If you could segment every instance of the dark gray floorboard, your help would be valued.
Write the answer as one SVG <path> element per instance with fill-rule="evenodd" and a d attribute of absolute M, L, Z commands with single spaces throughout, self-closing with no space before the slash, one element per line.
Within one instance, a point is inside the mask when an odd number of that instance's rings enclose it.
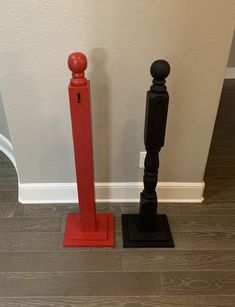
<path fill-rule="evenodd" d="M 7 160 L 9 159 L 2 160 L 1 157 L 0 155 L 0 174 L 3 169 L 11 170 L 11 169 L 15 171 L 15 175 L 16 173 L 16 172 L 13 165 L 12 165 L 11 161 Z"/>
<path fill-rule="evenodd" d="M 6 203 L 0 202 L 0 218 L 8 218 L 13 216 L 15 208 L 17 204 L 15 202 L 13 203 Z"/>
<path fill-rule="evenodd" d="M 20 217 L 18 218 L 6 218 L 1 220 L 0 223 L 0 233 L 23 232 L 60 232 L 61 230 L 62 222 L 62 218 L 58 217 Z"/>
<path fill-rule="evenodd" d="M 52 272 L 26 273 L 0 273 L 0 296 L 9 296 L 13 297 L 28 296 L 52 296 L 56 295 L 67 296 L 72 296 L 76 295 L 87 296 L 92 295 L 96 296 L 105 295 L 109 296 L 128 295 L 156 295 L 160 293 L 161 289 L 159 273 L 153 272 L 93 272 Z"/>
<path fill-rule="evenodd" d="M 94 250 L 85 251 L 79 250 L 67 249 L 63 251 L 45 252 L 0 252 L 0 272 L 31 272 L 60 271 L 60 272 L 69 271 L 73 272 L 80 271 L 80 272 L 85 271 L 128 271 L 122 269 L 121 260 L 121 252 L 112 250 L 104 252 L 102 249 L 94 251 Z M 232 256 L 228 254 L 229 260 Z M 232 264 L 232 259 L 229 263 Z"/>
<path fill-rule="evenodd" d="M 173 232 L 182 231 L 182 230 L 187 232 L 196 231 L 235 231 L 235 217 L 230 215 L 223 215 L 225 216 L 217 215 L 212 215 L 211 213 L 210 217 L 201 214 L 199 215 L 189 216 L 187 215 L 169 216 L 169 222 L 171 226 L 171 228 Z"/>
<path fill-rule="evenodd" d="M 160 272 L 161 288 L 162 294 L 171 295 L 196 295 L 200 293 L 200 295 L 215 295 L 215 293 L 221 295 L 234 295 L 235 283 L 235 271 L 229 272 L 219 272 L 213 271 L 215 272 Z"/>
<path fill-rule="evenodd" d="M 170 216 L 179 216 L 186 215 L 190 216 L 199 215 L 208 215 L 206 216 L 215 215 L 235 215 L 235 203 L 231 201 L 231 202 L 226 201 L 221 202 L 220 200 L 212 201 L 207 200 L 200 204 L 194 204 L 196 203 L 191 204 L 187 203 L 183 204 L 159 204 L 158 208 L 160 213 L 164 213 Z M 134 213 L 138 213 L 138 209 L 139 205 L 137 204 L 121 204 L 121 214 Z"/>
<path fill-rule="evenodd" d="M 220 147 L 214 148 L 212 145 L 211 150 L 213 150 L 213 156 L 215 157 L 226 156 L 227 158 L 234 157 L 235 149 L 235 148 L 231 147 Z"/>
<path fill-rule="evenodd" d="M 14 217 L 39 217 L 39 216 L 43 217 L 47 217 L 51 216 L 56 217 L 66 217 L 68 213 L 75 212 L 77 212 L 78 208 L 76 204 L 17 204 L 16 209 L 15 207 Z"/>
<path fill-rule="evenodd" d="M 235 178 L 235 166 L 226 166 L 222 165 L 224 166 L 211 166 L 207 168 L 207 176 L 220 177 L 218 178 L 224 177 Z"/>
<path fill-rule="evenodd" d="M 231 166 L 234 167 L 235 165 L 235 156 L 231 157 L 228 159 L 226 155 L 224 156 L 219 156 L 215 157 L 213 156 L 209 157 L 208 162 L 208 166 L 213 167 L 218 167 L 216 166 L 220 165 L 220 167 L 226 166 L 225 167 Z"/>
<path fill-rule="evenodd" d="M 195 231 L 191 232 L 174 232 L 173 235 L 176 249 L 183 249 L 187 250 L 192 249 L 198 250 L 196 249 L 211 250 L 215 250 L 219 247 L 223 250 L 234 250 L 235 248 L 235 231 L 231 232 L 227 232 L 209 231 L 205 232 L 197 231 L 198 232 Z"/>
<path fill-rule="evenodd" d="M 14 212 L 14 216 L 16 217 L 25 216 L 23 217 L 30 216 L 28 217 L 45 216 L 49 216 L 66 217 L 69 213 L 74 212 L 78 212 L 78 208 L 77 204 L 18 204 Z M 118 204 L 108 204 L 98 203 L 97 206 L 97 212 L 107 212 L 116 214 L 120 214 L 120 205 Z"/>
<path fill-rule="evenodd" d="M 6 162 L 11 163 L 7 156 L 1 151 L 0 152 L 0 160 L 3 161 L 8 161 Z"/>
<path fill-rule="evenodd" d="M 149 271 L 155 272 L 162 271 L 204 271 L 224 270 L 235 270 L 235 251 L 197 250 L 157 250 L 153 249 L 143 250 L 114 250 L 110 249 L 105 251 L 101 249 L 97 250 L 79 250 L 67 249 L 62 251 L 26 252 L 0 252 L 0 272 L 33 272 L 58 271 L 62 272 L 67 271 L 117 271 L 136 271 L 140 272 Z"/>
<path fill-rule="evenodd" d="M 5 190 L 4 191 L 0 191 L 0 203 L 3 202 L 16 202 L 18 198 L 18 192 L 16 191 L 8 190 L 10 191 Z"/>
<path fill-rule="evenodd" d="M 50 307 L 54 306 L 59 307 L 234 307 L 234 296 L 227 295 L 225 296 L 217 296 L 197 295 L 193 296 L 191 295 L 183 296 L 185 295 L 167 296 L 160 295 L 150 296 L 118 296 L 75 296 L 37 297 L 32 297 L 2 298 L 0 301 L 0 307 Z"/>
<path fill-rule="evenodd" d="M 205 250 L 160 250 L 152 249 L 150 250 L 142 250 L 128 251 L 121 253 L 122 264 L 123 270 L 132 271 L 200 271 L 204 270 L 208 271 L 221 270 L 235 270 L 235 251 Z"/>
<path fill-rule="evenodd" d="M 60 250 L 64 247 L 62 247 L 63 238 L 63 234 L 55 232 L 54 233 L 40 232 L 15 232 L 11 233 L 0 233 L 0 251 L 41 251 Z"/>
<path fill-rule="evenodd" d="M 60 294 L 62 296 L 72 296 L 74 295 L 89 296 L 92 288 L 92 294 L 95 296 L 105 295 L 109 296 L 116 295 L 157 295 L 161 294 L 170 295 L 215 295 L 215 291 L 217 295 L 234 295 L 235 281 L 235 272 L 222 271 L 206 272 L 184 272 L 175 271 L 171 272 L 93 272 L 66 272 L 14 273 L 0 273 L 0 296 L 52 296 Z"/>
<path fill-rule="evenodd" d="M 5 176 L 11 178 L 11 177 L 14 178 L 16 177 L 16 173 L 15 169 L 11 168 L 7 169 L 8 168 L 3 168 L 1 169 L 0 167 L 0 175 L 1 177 Z"/>
<path fill-rule="evenodd" d="M 59 251 L 63 250 L 63 233 L 55 232 L 16 232 L 14 233 L 0 233 L 0 251 L 52 251 L 58 250 Z M 186 232 L 180 231 L 182 232 L 174 232 L 173 234 L 175 245 L 174 250 L 208 250 L 212 249 L 217 250 L 219 245 L 219 247 L 224 250 L 235 250 L 235 231 L 222 232 L 216 231 L 200 231 Z M 120 232 L 115 233 L 115 249 L 119 250 L 123 250 L 122 243 L 122 237 Z M 76 250 L 100 250 L 100 248 L 79 248 Z M 111 248 L 105 248 L 103 250 L 108 250 Z"/>
<path fill-rule="evenodd" d="M 7 181 L 6 182 L 2 183 L 4 182 L 1 183 L 0 181 L 0 194 L 1 192 L 2 191 L 13 191 L 17 192 L 18 190 L 17 186 L 16 188 L 16 183 Z"/>
<path fill-rule="evenodd" d="M 14 176 L 3 176 L 1 177 L 0 175 L 0 191 L 3 190 L 10 190 L 14 189 L 16 192 L 18 189 L 18 181 L 16 177 Z"/>

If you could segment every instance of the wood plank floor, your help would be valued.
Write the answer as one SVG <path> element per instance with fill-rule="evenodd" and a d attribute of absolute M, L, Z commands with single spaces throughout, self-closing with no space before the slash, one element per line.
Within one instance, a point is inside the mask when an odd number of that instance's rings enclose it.
<path fill-rule="evenodd" d="M 205 176 L 206 187 L 204 204 L 159 204 L 159 212 L 168 214 L 175 243 L 175 249 L 123 249 L 122 244 L 120 220 L 121 213 L 134 213 L 138 211 L 138 204 L 97 204 L 98 212 L 113 212 L 115 216 L 115 232 L 116 244 L 114 249 L 106 248 L 63 248 L 62 244 L 66 217 L 69 212 L 75 212 L 77 208 L 76 204 L 48 204 L 38 205 L 32 204 L 24 205 L 17 203 L 17 179 L 15 170 L 8 159 L 0 152 L 0 307 L 16 306 L 37 307 L 41 306 L 118 307 L 196 307 L 235 307 L 235 120 L 235 80 L 226 80 L 224 86 Z"/>

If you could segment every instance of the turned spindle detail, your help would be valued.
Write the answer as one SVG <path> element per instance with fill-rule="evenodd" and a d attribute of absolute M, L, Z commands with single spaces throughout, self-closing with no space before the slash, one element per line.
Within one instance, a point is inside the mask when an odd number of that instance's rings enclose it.
<path fill-rule="evenodd" d="M 165 133 L 169 98 L 165 84 L 165 80 L 170 72 L 170 67 L 167 61 L 161 60 L 157 60 L 151 66 L 150 71 L 153 78 L 153 83 L 147 93 L 146 105 L 145 124 L 144 141 L 146 150 L 146 154 L 144 166 L 144 174 L 143 179 L 144 185 L 144 189 L 140 197 L 140 228 L 150 232 L 156 229 L 157 200 L 156 187 L 158 180 L 159 156 L 159 152 L 164 145 Z"/>
<path fill-rule="evenodd" d="M 87 78 L 86 80 L 84 71 L 86 70 L 87 66 L 87 59 L 85 55 L 83 53 L 79 52 L 75 52 L 70 55 L 68 59 L 68 66 L 69 68 L 72 72 L 72 77 L 70 81 L 70 85 L 73 86 L 85 86 L 87 83 Z"/>
<path fill-rule="evenodd" d="M 123 247 L 173 247 L 174 244 L 168 221 L 167 216 L 163 214 L 157 214 L 158 201 L 157 197 L 156 188 L 158 180 L 159 158 L 159 153 L 164 144 L 168 107 L 169 98 L 166 86 L 165 85 L 165 80 L 170 72 L 170 67 L 167 61 L 163 60 L 157 60 L 151 65 L 150 72 L 153 78 L 152 84 L 149 91 L 147 93 L 145 115 L 144 142 L 146 150 L 146 154 L 144 166 L 144 173 L 143 180 L 144 188 L 140 195 L 140 201 L 139 214 L 122 214 L 123 240 Z"/>

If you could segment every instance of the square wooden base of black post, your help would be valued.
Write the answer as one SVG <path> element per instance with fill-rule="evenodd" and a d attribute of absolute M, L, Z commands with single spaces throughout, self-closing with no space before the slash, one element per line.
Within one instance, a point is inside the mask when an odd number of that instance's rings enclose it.
<path fill-rule="evenodd" d="M 157 227 L 155 232 L 141 232 L 139 229 L 139 214 L 122 214 L 122 223 L 123 243 L 123 247 L 174 247 L 174 243 L 168 221 L 167 216 L 162 214 L 157 214 L 156 217 L 157 221 L 156 223 Z"/>

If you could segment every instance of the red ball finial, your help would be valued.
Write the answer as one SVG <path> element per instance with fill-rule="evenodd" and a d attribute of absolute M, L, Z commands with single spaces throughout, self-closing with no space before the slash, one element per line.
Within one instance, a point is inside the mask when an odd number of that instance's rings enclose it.
<path fill-rule="evenodd" d="M 74 86 L 81 86 L 86 85 L 87 81 L 87 80 L 85 77 L 84 71 L 86 70 L 87 66 L 87 59 L 85 55 L 83 53 L 79 52 L 71 53 L 68 59 L 68 66 L 69 68 L 72 72 L 72 78 L 70 84 Z"/>

